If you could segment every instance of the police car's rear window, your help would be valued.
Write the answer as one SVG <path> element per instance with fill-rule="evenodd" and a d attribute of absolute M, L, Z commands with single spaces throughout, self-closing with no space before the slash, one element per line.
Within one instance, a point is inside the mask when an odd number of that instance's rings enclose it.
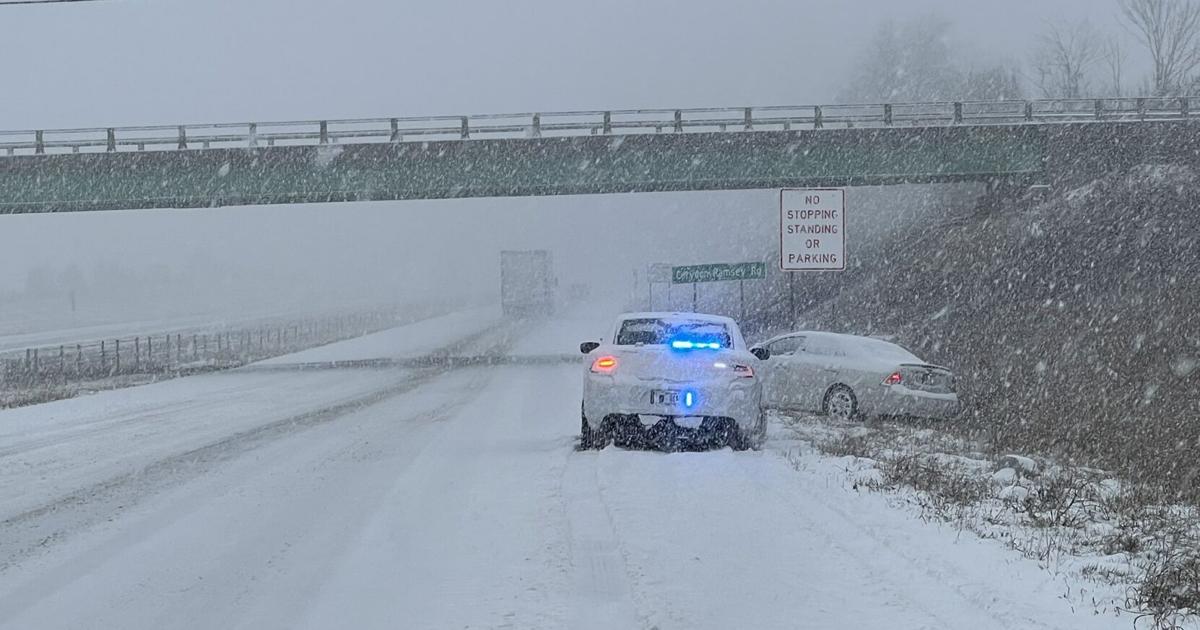
<path fill-rule="evenodd" d="M 671 341 L 683 338 L 717 343 L 725 349 L 731 346 L 731 338 L 726 325 L 705 321 L 667 320 L 656 318 L 624 319 L 614 343 L 618 345 L 665 345 Z"/>

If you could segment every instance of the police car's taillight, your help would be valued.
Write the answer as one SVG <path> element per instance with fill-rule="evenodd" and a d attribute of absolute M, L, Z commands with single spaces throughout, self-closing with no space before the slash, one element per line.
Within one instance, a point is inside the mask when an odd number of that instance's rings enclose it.
<path fill-rule="evenodd" d="M 618 362 L 615 356 L 603 356 L 596 358 L 591 367 L 591 371 L 594 373 L 612 373 L 617 366 Z"/>
<path fill-rule="evenodd" d="M 751 366 L 742 364 L 734 364 L 733 369 L 735 375 L 744 378 L 754 378 L 754 371 Z"/>

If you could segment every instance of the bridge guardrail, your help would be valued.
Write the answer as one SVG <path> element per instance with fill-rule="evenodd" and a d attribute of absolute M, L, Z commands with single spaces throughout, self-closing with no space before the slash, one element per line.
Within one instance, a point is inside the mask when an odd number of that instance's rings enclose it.
<path fill-rule="evenodd" d="M 153 151 L 297 145 L 333 145 L 351 143 L 421 142 L 431 140 L 605 135 L 872 127 L 1074 123 L 1092 121 L 1140 121 L 1194 119 L 1188 97 L 1132 97 L 1097 99 L 858 104 L 721 108 L 603 110 L 562 112 L 317 120 L 281 122 L 219 123 L 92 128 L 0 131 L 0 156 L 90 152 Z"/>

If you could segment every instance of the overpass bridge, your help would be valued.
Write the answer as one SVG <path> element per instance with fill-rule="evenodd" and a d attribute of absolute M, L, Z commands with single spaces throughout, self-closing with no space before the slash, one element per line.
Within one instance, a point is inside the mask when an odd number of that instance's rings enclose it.
<path fill-rule="evenodd" d="M 629 110 L 155 126 L 0 132 L 0 214 L 350 201 L 764 188 L 792 186 L 841 186 L 974 181 L 1046 184 L 1067 173 L 1098 173 L 1158 157 L 1197 159 L 1196 115 L 1188 98 L 1110 99 Z"/>

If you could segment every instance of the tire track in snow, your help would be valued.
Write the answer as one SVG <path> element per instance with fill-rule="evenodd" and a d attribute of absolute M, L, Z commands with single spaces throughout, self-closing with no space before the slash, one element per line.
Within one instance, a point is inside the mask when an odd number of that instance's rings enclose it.
<path fill-rule="evenodd" d="M 604 499 L 600 484 L 597 463 L 598 452 L 573 452 L 569 456 L 561 481 L 562 497 L 567 505 L 567 512 L 572 573 L 571 589 L 580 602 L 585 602 L 586 606 L 574 606 L 568 627 L 582 630 L 647 627 L 647 620 L 638 614 L 634 601 L 634 591 L 626 558 L 620 544 L 610 509 Z"/>
<path fill-rule="evenodd" d="M 137 470 L 104 480 L 59 497 L 44 505 L 14 515 L 0 521 L 0 574 L 29 557 L 68 537 L 72 533 L 107 519 L 136 504 L 152 493 L 184 483 L 260 446 L 315 426 L 331 422 L 350 413 L 412 391 L 443 375 L 444 371 L 427 369 L 398 371 L 403 380 L 379 389 L 315 409 L 240 431 L 219 439 L 155 461 Z M 479 352 L 484 355 L 503 354 L 511 345 L 514 334 L 495 335 L 493 331 L 507 327 L 500 325 L 457 341 L 435 352 L 458 352 L 477 344 L 482 340 L 495 341 L 484 346 Z"/>

